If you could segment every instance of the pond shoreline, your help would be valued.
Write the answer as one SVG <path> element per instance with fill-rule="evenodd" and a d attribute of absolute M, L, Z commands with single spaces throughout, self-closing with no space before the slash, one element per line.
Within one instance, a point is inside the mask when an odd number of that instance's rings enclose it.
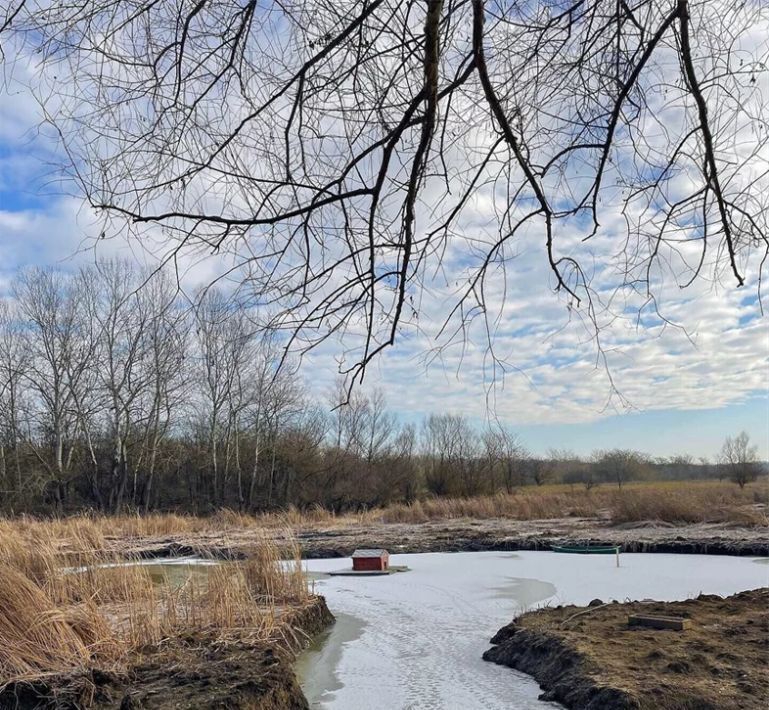
<path fill-rule="evenodd" d="M 348 526 L 300 528 L 293 531 L 305 559 L 347 557 L 358 547 L 387 548 L 394 554 L 410 553 L 547 550 L 556 545 L 580 545 L 621 546 L 623 553 L 659 553 L 752 556 L 769 556 L 769 530 L 764 527 L 748 527 L 725 523 L 672 525 L 651 521 L 615 527 L 598 518 L 563 518 L 547 520 L 520 521 L 505 519 L 456 519 L 418 523 L 382 523 Z M 202 554 L 224 559 L 240 558 L 259 538 L 259 532 L 248 528 L 235 528 L 220 532 L 182 533 L 163 537 L 115 538 L 109 541 L 115 551 L 145 558 L 160 558 Z M 285 532 L 276 531 L 272 534 L 278 543 L 284 538 Z"/>
<path fill-rule="evenodd" d="M 288 548 L 292 537 L 299 544 L 303 559 L 347 558 L 356 547 L 385 547 L 393 553 L 546 551 L 554 545 L 621 545 L 623 553 L 664 553 L 769 557 L 769 534 L 766 528 L 739 526 L 724 523 L 674 525 L 652 521 L 616 527 L 599 518 L 566 518 L 562 519 L 523 521 L 504 519 L 458 519 L 431 521 L 424 523 L 384 523 L 337 526 L 314 526 L 310 529 L 274 530 L 267 532 L 279 544 L 285 539 Z M 244 663 L 236 648 L 234 656 L 219 658 L 200 639 L 195 641 L 198 654 L 205 654 L 215 662 L 205 664 L 213 670 L 179 683 L 224 688 L 227 707 L 238 708 L 241 697 L 253 700 L 254 692 L 259 693 L 261 707 L 271 710 L 308 708 L 307 700 L 298 684 L 293 666 L 277 648 L 265 648 Z M 248 555 L 250 549 L 264 539 L 265 529 L 231 527 L 222 531 L 182 532 L 159 536 L 106 538 L 112 552 L 135 558 L 161 558 L 198 555 L 218 559 L 237 559 Z M 161 694 L 168 694 L 168 703 L 176 699 L 175 680 L 169 680 L 169 664 L 160 662 L 152 669 L 139 671 L 129 685 L 122 683 L 128 697 L 131 688 L 152 687 L 154 677 Z M 333 617 L 323 603 L 322 623 L 311 623 L 300 628 L 308 638 L 333 624 Z M 154 703 L 161 696 L 155 696 L 151 705 L 144 705 L 138 695 L 133 704 L 101 704 L 93 707 L 126 710 L 145 707 L 170 708 L 175 705 Z M 564 702 L 542 679 L 542 671 L 535 665 L 515 666 L 534 677 L 550 695 L 544 696 Z M 607 704 L 609 696 L 603 696 L 600 705 L 565 705 L 576 708 L 637 708 L 637 705 Z M 200 707 L 213 706 L 220 699 L 212 696 L 209 704 Z M 562 649 L 555 655 L 566 658 L 569 654 Z M 201 659 L 193 654 L 191 658 L 198 666 Z M 533 646 L 541 647 L 541 638 L 536 638 Z"/>
<path fill-rule="evenodd" d="M 767 586 L 769 568 L 750 557 L 655 555 L 636 554 L 624 556 L 618 569 L 612 556 L 521 552 L 434 553 L 403 555 L 393 559 L 410 567 L 409 573 L 391 578 L 349 581 L 339 577 L 319 578 L 318 586 L 334 613 L 351 615 L 370 624 L 367 632 L 350 640 L 329 638 L 347 650 L 332 674 L 321 670 L 313 686 L 327 689 L 327 693 L 307 693 L 311 702 L 321 700 L 320 707 L 354 710 L 364 706 L 374 710 L 411 707 L 518 708 L 529 710 L 545 710 L 552 695 L 538 700 L 549 688 L 541 669 L 551 664 L 556 685 L 576 689 L 593 702 L 591 710 L 640 709 L 636 704 L 619 705 L 611 689 L 599 695 L 582 680 L 557 676 L 563 669 L 575 667 L 574 655 L 589 632 L 576 626 L 570 639 L 577 650 L 545 640 L 543 634 L 516 637 L 531 664 L 516 664 L 517 674 L 481 660 L 499 626 L 535 607 L 559 609 L 556 627 L 567 617 L 588 609 L 590 614 L 603 613 L 610 624 L 588 638 L 606 646 L 609 659 L 622 659 L 624 646 L 644 652 L 606 681 L 599 678 L 594 687 L 622 688 L 630 684 L 653 659 L 645 659 L 669 632 L 627 630 L 628 609 L 621 602 L 638 598 L 640 610 L 672 614 L 681 600 L 694 599 L 702 592 L 719 596 L 714 600 Z M 709 618 L 696 620 L 699 632 L 685 634 L 694 644 L 658 659 L 668 687 L 675 687 L 688 664 L 699 674 L 700 654 L 707 659 L 711 646 L 715 656 L 729 653 L 734 606 L 721 610 L 711 610 Z M 702 673 L 713 683 L 728 679 L 739 681 L 740 662 L 725 657 L 704 665 Z M 337 559 L 307 561 L 308 571 L 318 576 L 342 566 Z M 647 704 L 644 710 L 704 709 L 708 706 L 660 702 Z M 745 620 L 755 642 L 769 637 L 759 618 Z M 372 700 L 368 706 L 363 703 L 377 686 L 391 702 Z M 597 598 L 612 602 L 595 611 L 588 603 Z M 752 613 L 766 613 L 755 600 Z M 723 704 L 720 708 L 738 708 L 739 704 Z M 755 643 L 754 652 L 769 651 Z M 726 618 L 720 626 L 719 613 Z"/>

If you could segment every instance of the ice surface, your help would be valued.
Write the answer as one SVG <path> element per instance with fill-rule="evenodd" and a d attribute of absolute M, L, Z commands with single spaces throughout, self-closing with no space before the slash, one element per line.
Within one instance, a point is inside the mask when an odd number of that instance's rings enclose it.
<path fill-rule="evenodd" d="M 574 555 L 543 552 L 494 553 L 496 552 L 392 555 L 392 565 L 409 565 L 410 572 L 378 577 L 325 577 L 315 581 L 316 592 L 324 595 L 333 614 L 344 614 L 344 620 L 302 658 L 299 668 L 301 682 L 312 707 L 339 710 L 476 710 L 550 708 L 558 706 L 536 700 L 541 690 L 529 676 L 482 661 L 481 655 L 489 646 L 488 639 L 522 610 L 544 604 L 585 604 L 593 599 L 637 599 L 682 600 L 705 592 L 724 595 L 769 585 L 769 569 L 750 558 L 696 555 L 622 554 L 620 568 L 616 568 L 614 555 Z M 307 569 L 314 573 L 333 571 L 344 565 L 339 559 L 307 561 Z"/>

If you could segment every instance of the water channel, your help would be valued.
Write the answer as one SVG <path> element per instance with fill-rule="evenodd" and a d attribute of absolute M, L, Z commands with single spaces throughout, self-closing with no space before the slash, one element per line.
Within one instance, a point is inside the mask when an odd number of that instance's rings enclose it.
<path fill-rule="evenodd" d="M 597 597 L 603 600 L 681 600 L 705 593 L 725 595 L 769 585 L 769 566 L 754 558 L 696 555 L 624 554 L 617 569 L 613 556 L 528 552 L 508 553 L 480 552 L 394 555 L 391 564 L 407 565 L 411 571 L 382 577 L 333 577 L 326 574 L 349 566 L 349 560 L 311 560 L 306 563 L 318 593 L 323 594 L 338 623 L 321 635 L 297 662 L 297 673 L 312 708 L 327 710 L 475 710 L 552 708 L 556 705 L 537 700 L 541 688 L 529 677 L 480 659 L 494 633 L 521 611 L 541 605 L 585 604 Z"/>

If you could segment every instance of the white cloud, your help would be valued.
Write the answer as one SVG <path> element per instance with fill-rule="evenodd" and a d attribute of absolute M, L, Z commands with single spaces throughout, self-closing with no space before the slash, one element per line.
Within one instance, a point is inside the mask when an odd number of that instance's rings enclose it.
<path fill-rule="evenodd" d="M 392 407 L 408 412 L 455 411 L 484 419 L 491 401 L 498 416 L 514 423 L 589 422 L 626 407 L 641 409 L 689 409 L 729 406 L 767 389 L 769 336 L 757 302 L 746 302 L 745 294 L 756 293 L 756 271 L 742 290 L 727 276 L 722 282 L 701 280 L 681 291 L 671 269 L 656 268 L 651 277 L 658 283 L 658 309 L 677 326 L 664 326 L 644 304 L 645 297 L 624 289 L 599 311 L 601 346 L 600 352 L 583 310 L 569 312 L 564 299 L 552 294 L 553 275 L 543 253 L 541 225 L 533 224 L 510 243 L 505 275 L 498 268 L 487 283 L 485 295 L 497 363 L 487 348 L 484 318 L 476 318 L 468 327 L 468 337 L 434 352 L 447 305 L 455 302 L 470 260 L 478 257 L 465 238 L 471 233 L 483 248 L 496 239 L 496 219 L 508 196 L 492 189 L 479 191 L 457 229 L 461 237 L 449 241 L 442 272 L 428 278 L 424 294 L 420 294 L 419 318 L 404 331 L 396 346 L 372 366 L 367 381 L 384 387 Z M 8 279 L 15 269 L 31 263 L 72 263 L 98 255 L 124 254 L 148 264 L 163 258 L 169 247 L 159 232 L 146 231 L 144 250 L 120 238 L 93 242 L 97 234 L 93 214 L 75 197 L 53 197 L 35 208 L 14 210 L 0 208 L 0 278 Z M 49 136 L 35 134 L 36 106 L 26 95 L 17 93 L 0 107 L 0 141 L 13 149 L 0 168 L 0 188 L 22 191 L 30 176 L 40 175 L 43 158 L 53 151 Z M 617 256 L 624 248 L 625 219 L 619 210 L 606 208 L 601 216 L 602 232 L 586 244 L 579 232 L 558 235 L 558 253 L 577 257 L 589 269 L 595 294 L 612 294 L 621 277 Z M 336 376 L 338 357 L 354 340 L 327 342 L 307 358 L 306 375 L 317 395 L 326 395 Z M 193 286 L 213 280 L 233 263 L 230 256 L 217 257 L 201 252 L 185 254 L 179 267 L 186 284 Z M 651 150 L 665 120 L 674 125 L 681 106 L 663 108 L 660 96 L 660 113 L 650 120 L 649 145 Z M 680 267 L 697 262 L 699 246 L 691 243 L 664 255 Z M 689 173 L 680 173 L 669 196 L 683 194 L 695 185 Z M 424 198 L 443 195 L 443 184 L 432 180 Z M 207 199 L 219 199 L 215 184 L 203 184 L 200 189 Z M 475 150 L 487 145 L 490 135 L 475 135 Z M 747 155 L 747 142 L 737 144 L 739 155 Z M 640 206 L 635 205 L 632 217 L 641 218 Z M 460 157 L 452 168 L 459 171 L 463 163 Z"/>

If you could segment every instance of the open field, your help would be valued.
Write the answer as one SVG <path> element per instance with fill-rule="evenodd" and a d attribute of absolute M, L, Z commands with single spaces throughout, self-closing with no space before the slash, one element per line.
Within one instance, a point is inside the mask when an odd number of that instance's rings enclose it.
<path fill-rule="evenodd" d="M 706 595 L 680 602 L 639 602 L 600 604 L 588 607 L 563 606 L 526 613 L 498 632 L 492 640 L 495 646 L 484 654 L 485 659 L 532 674 L 545 689 L 544 698 L 558 701 L 575 710 L 643 710 L 696 708 L 700 710 L 744 710 L 765 708 L 769 702 L 769 680 L 765 672 L 769 661 L 769 589 L 759 589 L 724 598 L 714 595 Z M 628 627 L 629 614 L 675 616 L 687 619 L 689 626 L 683 631 Z"/>
<path fill-rule="evenodd" d="M 515 494 L 504 494 L 467 499 L 432 499 L 410 505 L 399 505 L 374 513 L 373 517 L 384 522 L 424 522 L 428 520 L 468 517 L 481 519 L 506 518 L 529 520 L 571 517 L 601 517 L 615 524 L 653 520 L 671 523 L 734 523 L 767 527 L 769 523 L 766 506 L 769 501 L 769 483 L 763 481 L 742 489 L 728 482 L 669 482 L 627 483 L 621 489 L 607 485 L 585 490 L 581 487 L 558 484 L 525 487 Z"/>

